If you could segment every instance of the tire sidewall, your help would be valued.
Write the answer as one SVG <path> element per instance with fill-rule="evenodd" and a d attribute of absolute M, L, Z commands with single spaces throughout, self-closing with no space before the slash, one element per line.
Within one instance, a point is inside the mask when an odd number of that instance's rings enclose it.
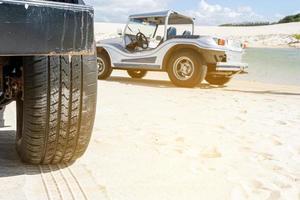
<path fill-rule="evenodd" d="M 16 149 L 19 154 L 22 154 L 22 146 L 21 148 L 22 143 L 23 127 L 23 101 L 21 96 L 19 94 L 16 101 L 16 112 L 17 116 L 16 123 L 17 121 L 16 134 L 15 142 L 16 146 Z"/>

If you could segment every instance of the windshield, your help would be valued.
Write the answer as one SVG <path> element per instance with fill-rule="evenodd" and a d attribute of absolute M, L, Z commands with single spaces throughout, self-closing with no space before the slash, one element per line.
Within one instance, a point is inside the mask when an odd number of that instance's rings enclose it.
<path fill-rule="evenodd" d="M 125 34 L 128 35 L 135 35 L 140 32 L 142 32 L 147 38 L 151 38 L 154 37 L 155 32 L 157 27 L 157 25 L 153 23 L 145 22 L 144 20 L 140 19 L 130 19 L 129 23 L 128 24 L 126 31 L 125 29 Z"/>

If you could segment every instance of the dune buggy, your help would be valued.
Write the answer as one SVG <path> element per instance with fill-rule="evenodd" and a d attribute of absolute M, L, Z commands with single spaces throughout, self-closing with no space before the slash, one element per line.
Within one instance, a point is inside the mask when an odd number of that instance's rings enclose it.
<path fill-rule="evenodd" d="M 126 70 L 131 77 L 136 78 L 142 78 L 146 75 L 147 71 L 158 71 L 167 72 L 171 80 L 175 85 L 183 87 L 193 87 L 200 83 L 205 79 L 208 83 L 218 85 L 223 85 L 229 82 L 233 75 L 246 72 L 247 64 L 241 62 L 243 52 L 242 43 L 234 44 L 232 42 L 219 38 L 207 36 L 194 35 L 194 19 L 170 10 L 159 12 L 131 15 L 123 33 L 121 37 L 97 41 L 98 69 L 98 79 L 105 79 L 109 77 L 113 69 Z"/>

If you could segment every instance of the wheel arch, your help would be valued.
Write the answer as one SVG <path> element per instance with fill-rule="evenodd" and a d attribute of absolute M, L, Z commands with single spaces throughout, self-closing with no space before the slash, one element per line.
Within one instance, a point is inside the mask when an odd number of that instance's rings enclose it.
<path fill-rule="evenodd" d="M 190 44 L 179 44 L 174 46 L 168 50 L 163 59 L 162 66 L 162 68 L 165 72 L 167 69 L 167 67 L 169 62 L 171 58 L 174 53 L 185 50 L 191 50 L 200 55 L 200 56 L 206 65 L 206 58 L 207 56 L 204 50 L 199 48 L 198 46 Z"/>

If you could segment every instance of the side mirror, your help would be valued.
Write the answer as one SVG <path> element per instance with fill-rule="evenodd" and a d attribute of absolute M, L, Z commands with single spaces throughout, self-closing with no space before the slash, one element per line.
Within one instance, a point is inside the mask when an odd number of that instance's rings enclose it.
<path fill-rule="evenodd" d="M 159 41 L 163 40 L 162 39 L 162 37 L 160 36 L 156 36 L 156 40 Z"/>
<path fill-rule="evenodd" d="M 123 34 L 123 33 L 122 29 L 118 28 L 117 30 L 117 34 L 120 36 L 124 35 Z"/>

